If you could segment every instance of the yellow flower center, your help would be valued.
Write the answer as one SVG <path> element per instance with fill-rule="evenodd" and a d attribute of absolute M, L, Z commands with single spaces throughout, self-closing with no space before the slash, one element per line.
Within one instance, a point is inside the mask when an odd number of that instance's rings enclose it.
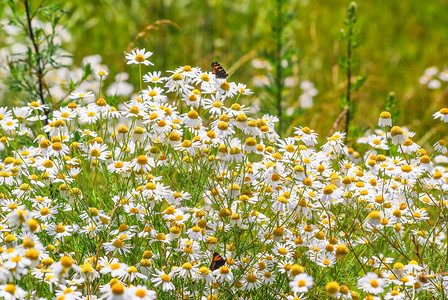
<path fill-rule="evenodd" d="M 172 79 L 176 81 L 182 80 L 182 75 L 178 73 L 174 73 L 176 74 L 173 74 Z"/>
<path fill-rule="evenodd" d="M 135 60 L 140 63 L 144 62 L 145 61 L 145 57 L 141 54 L 137 54 L 135 57 Z"/>
<path fill-rule="evenodd" d="M 448 115 L 448 108 L 443 108 L 439 111 L 440 113 L 440 114 L 444 115 Z"/>
<path fill-rule="evenodd" d="M 52 161 L 51 160 L 47 160 L 43 162 L 43 166 L 46 168 L 52 168 L 54 165 Z"/>
<path fill-rule="evenodd" d="M 138 114 L 140 111 L 138 107 L 136 106 L 132 106 L 129 110 L 130 113 L 134 114 Z"/>
<path fill-rule="evenodd" d="M 231 90 L 230 89 L 230 84 L 226 81 L 224 81 L 221 85 L 221 89 L 225 91 Z"/>
<path fill-rule="evenodd" d="M 115 248 L 123 248 L 124 246 L 124 244 L 122 240 L 120 239 L 115 240 L 112 244 Z"/>
<path fill-rule="evenodd" d="M 218 130 L 219 129 L 223 131 L 228 130 L 229 127 L 227 123 L 225 122 L 219 122 L 218 126 Z"/>
<path fill-rule="evenodd" d="M 189 119 L 198 119 L 198 114 L 195 110 L 191 110 L 188 114 L 189 115 L 187 115 Z"/>
<path fill-rule="evenodd" d="M 404 165 L 401 167 L 401 171 L 407 173 L 411 172 L 412 171 L 412 167 L 408 165 Z"/>
<path fill-rule="evenodd" d="M 171 277 L 169 275 L 165 274 L 164 273 L 161 277 L 162 280 L 166 282 L 170 282 L 171 281 Z"/>
<path fill-rule="evenodd" d="M 118 283 L 113 284 L 111 289 L 113 294 L 116 295 L 120 295 L 124 294 L 125 290 L 123 285 L 117 282 Z"/>
<path fill-rule="evenodd" d="M 135 292 L 135 295 L 138 297 L 142 298 L 146 297 L 147 294 L 145 290 L 141 289 L 137 289 Z"/>
<path fill-rule="evenodd" d="M 151 91 L 147 94 L 151 97 L 153 97 L 157 96 L 157 92 L 155 91 Z"/>
<path fill-rule="evenodd" d="M 278 253 L 282 255 L 286 255 L 288 252 L 286 248 L 279 248 L 278 251 Z"/>
<path fill-rule="evenodd" d="M 57 233 L 61 233 L 65 232 L 66 229 L 65 228 L 63 225 L 60 224 L 56 226 L 55 230 Z"/>
<path fill-rule="evenodd" d="M 385 111 L 380 114 L 380 118 L 385 119 L 389 119 L 391 118 L 391 114 L 389 112 Z"/>
<path fill-rule="evenodd" d="M 40 210 L 40 214 L 43 216 L 48 215 L 50 213 L 50 209 L 46 207 L 45 207 Z"/>
<path fill-rule="evenodd" d="M 207 82 L 210 80 L 209 76 L 206 74 L 202 74 L 200 77 L 201 80 Z"/>
<path fill-rule="evenodd" d="M 140 155 L 137 159 L 137 163 L 141 165 L 146 165 L 148 162 L 148 158 L 144 155 Z"/>
<path fill-rule="evenodd" d="M 101 156 L 101 153 L 99 149 L 94 149 L 90 151 L 90 156 L 94 157 L 98 157 Z"/>
<path fill-rule="evenodd" d="M 184 269 L 191 270 L 192 268 L 192 267 L 191 263 L 187 262 L 183 264 L 182 267 Z"/>
<path fill-rule="evenodd" d="M 251 273 L 246 276 L 246 280 L 250 283 L 255 283 L 257 280 L 257 278 L 255 274 Z"/>

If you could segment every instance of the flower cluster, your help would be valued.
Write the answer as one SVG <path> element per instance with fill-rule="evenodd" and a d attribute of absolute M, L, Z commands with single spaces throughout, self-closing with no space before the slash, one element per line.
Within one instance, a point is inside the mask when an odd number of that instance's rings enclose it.
<path fill-rule="evenodd" d="M 425 85 L 430 89 L 432 89 L 432 90 L 441 88 L 442 84 L 442 82 L 448 82 L 448 69 L 442 70 L 444 71 L 439 71 L 438 67 L 432 66 L 434 67 L 430 67 L 425 70 L 423 75 L 419 78 L 420 84 Z"/>
<path fill-rule="evenodd" d="M 100 86 L 100 78 L 90 75 L 83 77 L 85 75 L 83 70 L 89 64 L 92 71 L 96 74 L 100 73 L 103 80 L 108 75 L 108 67 L 102 63 L 102 57 L 98 55 L 85 56 L 82 61 L 82 67 L 73 66 L 72 54 L 58 47 L 52 58 L 55 63 L 45 65 L 46 71 L 43 79 L 48 89 L 48 93 L 55 99 L 63 99 L 70 93 L 71 89 L 70 83 L 78 83 L 78 91 L 93 90 L 98 90 Z M 0 20 L 1 29 L 7 34 L 5 42 L 0 49 L 0 63 L 3 67 L 0 70 L 0 78 L 7 78 L 11 71 L 9 65 L 10 62 L 25 60 L 29 50 L 26 43 L 21 35 L 23 33 L 20 27 L 14 24 L 10 24 L 10 20 Z M 32 23 L 33 30 L 42 30 L 46 36 L 53 36 L 42 42 L 50 41 L 56 45 L 61 46 L 71 41 L 71 34 L 61 25 L 52 26 L 51 22 L 43 22 L 37 18 L 33 18 Z M 125 97 L 130 97 L 134 90 L 133 86 L 127 82 L 129 75 L 123 72 L 116 75 L 113 82 L 108 83 L 104 93 L 110 97 L 116 96 Z M 0 96 L 3 96 L 8 90 L 8 86 L 1 81 L 0 84 Z"/>
<path fill-rule="evenodd" d="M 402 299 L 416 297 L 446 297 L 448 285 L 446 257 L 447 247 L 447 170 L 439 164 L 446 161 L 446 143 L 441 140 L 435 146 L 433 159 L 411 139 L 414 134 L 392 125 L 390 113 L 382 112 L 379 123 L 382 129 L 364 139 L 371 149 L 363 155 L 344 145 L 345 133 L 336 132 L 319 147 L 317 133 L 305 126 L 296 128 L 293 137 L 280 138 L 275 129 L 277 117 L 268 115 L 253 119 L 248 113 L 249 107 L 239 103 L 240 98 L 253 93 L 246 85 L 217 78 L 210 72 L 186 65 L 165 73 L 154 71 L 141 77 L 145 85 L 136 97 L 115 108 L 92 92 L 76 92 L 71 95 L 71 102 L 53 111 L 47 126 L 40 121 L 44 104 L 36 101 L 22 107 L 0 108 L 0 207 L 1 231 L 0 296 L 9 299 L 54 297 L 58 299 L 217 299 L 295 299 L 314 298 L 359 299 L 362 295 L 374 299 Z M 152 53 L 144 50 L 134 51 L 126 56 L 130 64 L 149 65 Z M 447 115 L 447 108 L 437 114 Z"/>

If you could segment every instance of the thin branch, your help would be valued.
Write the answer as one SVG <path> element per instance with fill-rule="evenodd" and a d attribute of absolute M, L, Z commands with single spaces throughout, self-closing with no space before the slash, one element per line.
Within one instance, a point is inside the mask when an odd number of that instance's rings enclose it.
<path fill-rule="evenodd" d="M 36 68 L 38 80 L 38 84 L 39 86 L 38 93 L 39 97 L 43 105 L 45 105 L 46 104 L 43 91 L 43 71 L 41 63 L 41 59 L 38 45 L 35 37 L 34 34 L 31 22 L 32 21 L 32 17 L 30 15 L 30 11 L 29 7 L 28 0 L 24 1 L 26 12 L 27 22 L 28 24 L 29 36 L 33 45 L 34 51 L 36 55 Z M 47 118 L 44 121 L 45 125 L 48 124 L 49 114 L 49 113 L 48 109 L 44 109 L 44 112 Z"/>
<path fill-rule="evenodd" d="M 332 136 L 335 131 L 336 130 L 343 119 L 345 115 L 347 115 L 349 110 L 349 106 L 347 104 L 344 108 L 344 109 L 337 118 L 334 123 L 329 133 L 328 132 L 328 136 Z"/>

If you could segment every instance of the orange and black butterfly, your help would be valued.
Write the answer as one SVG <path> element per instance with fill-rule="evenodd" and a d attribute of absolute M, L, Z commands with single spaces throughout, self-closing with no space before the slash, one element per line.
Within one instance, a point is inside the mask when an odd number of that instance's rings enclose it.
<path fill-rule="evenodd" d="M 216 61 L 211 63 L 212 71 L 213 74 L 215 74 L 215 77 L 221 79 L 225 79 L 228 75 L 221 65 L 217 62 Z"/>
<path fill-rule="evenodd" d="M 226 261 L 221 255 L 214 251 L 213 258 L 212 262 L 210 266 L 210 270 L 213 271 L 217 269 L 218 269 L 224 265 Z"/>

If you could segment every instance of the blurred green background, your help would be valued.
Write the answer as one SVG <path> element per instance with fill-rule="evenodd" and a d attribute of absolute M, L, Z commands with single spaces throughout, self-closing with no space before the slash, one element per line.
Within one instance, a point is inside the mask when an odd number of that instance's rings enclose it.
<path fill-rule="evenodd" d="M 247 101 L 268 101 L 269 95 L 263 88 L 254 88 L 253 77 L 261 74 L 251 63 L 254 58 L 262 58 L 275 49 L 272 27 L 275 17 L 275 1 L 249 0 L 229 1 L 207 0 L 177 0 L 129 1 L 106 0 L 84 1 L 62 1 L 63 7 L 69 12 L 64 21 L 72 36 L 72 41 L 64 47 L 75 56 L 75 64 L 79 64 L 84 56 L 100 53 L 112 76 L 124 70 L 131 73 L 131 80 L 137 88 L 137 68 L 124 65 L 124 51 L 132 47 L 143 48 L 154 52 L 152 59 L 155 65 L 145 71 L 171 69 L 187 64 L 208 69 L 212 60 L 218 60 L 231 75 L 228 80 L 245 83 L 257 93 Z M 395 92 L 398 100 L 398 125 L 407 126 L 418 133 L 415 140 L 424 143 L 430 140 L 442 138 L 440 122 L 432 120 L 432 114 L 447 105 L 447 83 L 443 81 L 441 89 L 431 90 L 418 82 L 427 67 L 436 66 L 441 70 L 448 67 L 448 0 L 416 0 L 398 1 L 358 0 L 358 29 L 362 44 L 355 50 L 354 57 L 359 63 L 353 70 L 354 75 L 362 74 L 367 76 L 367 80 L 362 88 L 352 96 L 357 106 L 353 122 L 360 128 L 374 126 L 390 91 Z M 331 0 L 291 1 L 284 2 L 284 13 L 290 20 L 283 33 L 283 38 L 294 58 L 293 63 L 294 76 L 300 81 L 311 80 L 318 91 L 312 108 L 300 109 L 298 103 L 300 89 L 298 85 L 290 87 L 284 92 L 284 107 L 292 116 L 289 131 L 295 126 L 308 126 L 316 130 L 322 136 L 328 133 L 333 123 L 341 111 L 340 98 L 344 93 L 346 84 L 345 75 L 338 65 L 338 57 L 345 54 L 345 47 L 338 37 L 346 16 L 346 9 L 351 1 Z M 168 20 L 173 23 L 154 24 L 160 20 Z M 272 107 L 270 114 L 276 114 L 276 109 Z"/>

